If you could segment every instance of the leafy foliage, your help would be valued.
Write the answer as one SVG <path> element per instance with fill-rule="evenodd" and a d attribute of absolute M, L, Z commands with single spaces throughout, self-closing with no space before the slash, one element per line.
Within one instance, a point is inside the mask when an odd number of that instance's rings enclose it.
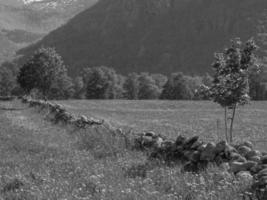
<path fill-rule="evenodd" d="M 213 101 L 219 104 L 224 107 L 232 108 L 237 105 L 242 105 L 247 104 L 250 98 L 249 95 L 249 70 L 252 68 L 258 67 L 254 53 L 257 47 L 253 40 L 248 40 L 242 50 L 242 42 L 238 39 L 232 41 L 231 47 L 226 49 L 224 53 L 216 54 L 215 57 L 215 62 L 213 63 L 213 67 L 215 71 L 214 78 L 211 88 L 211 93 Z"/>
<path fill-rule="evenodd" d="M 21 87 L 28 93 L 33 89 L 37 89 L 41 92 L 43 96 L 48 97 L 51 95 L 51 91 L 53 88 L 53 91 L 57 90 L 56 94 L 57 93 L 63 93 L 70 88 L 70 80 L 67 74 L 67 70 L 61 58 L 53 48 L 42 48 L 35 52 L 31 59 L 28 60 L 22 67 L 18 75 L 17 80 Z"/>

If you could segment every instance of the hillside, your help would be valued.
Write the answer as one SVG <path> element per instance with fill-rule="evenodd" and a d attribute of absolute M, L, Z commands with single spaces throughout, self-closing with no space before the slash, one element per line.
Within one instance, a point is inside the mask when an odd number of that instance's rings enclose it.
<path fill-rule="evenodd" d="M 167 73 L 175 71 L 182 71 L 188 74 L 195 73 L 199 74 L 209 70 L 214 51 L 221 51 L 224 46 L 228 44 L 230 39 L 238 36 L 244 40 L 254 36 L 258 39 L 265 40 L 265 36 L 258 37 L 259 33 L 265 32 L 267 1 L 263 0 L 226 0 L 222 1 L 218 0 L 145 0 L 141 1 L 137 0 L 102 0 L 93 7 L 88 9 L 70 20 L 67 24 L 51 33 L 38 43 L 32 46 L 18 52 L 18 54 L 25 55 L 24 60 L 36 50 L 39 46 L 55 46 L 58 51 L 63 57 L 67 65 L 69 65 L 71 74 L 78 74 L 81 68 L 85 66 L 106 65 L 111 66 L 123 74 L 132 71 L 145 71 Z"/>
<path fill-rule="evenodd" d="M 9 0 L 0 0 L 0 43 L 1 47 L 0 52 L 0 63 L 4 60 L 12 57 L 18 49 L 26 46 L 40 39 L 46 34 L 64 24 L 67 20 L 71 18 L 78 13 L 85 9 L 94 4 L 98 0 L 81 0 L 77 1 L 73 0 L 49 1 L 45 0 L 36 2 L 37 1 Z M 55 4 L 50 4 L 54 2 Z"/>

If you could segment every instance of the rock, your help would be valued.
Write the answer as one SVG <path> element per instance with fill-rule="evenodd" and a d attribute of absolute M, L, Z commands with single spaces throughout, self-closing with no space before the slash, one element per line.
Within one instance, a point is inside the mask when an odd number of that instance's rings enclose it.
<path fill-rule="evenodd" d="M 196 141 L 191 147 L 192 150 L 198 150 L 199 148 L 203 143 L 204 142 Z"/>
<path fill-rule="evenodd" d="M 233 161 L 242 162 L 243 163 L 247 161 L 246 158 L 242 156 L 238 153 L 233 152 L 230 156 L 230 160 Z"/>
<path fill-rule="evenodd" d="M 198 141 L 199 137 L 200 136 L 195 136 L 189 139 L 184 142 L 184 148 L 187 149 L 189 148 L 190 149 L 193 144 Z"/>
<path fill-rule="evenodd" d="M 241 171 L 236 174 L 237 179 L 243 183 L 252 183 L 253 181 L 253 177 L 249 171 Z"/>
<path fill-rule="evenodd" d="M 227 145 L 228 145 L 226 141 L 222 141 L 218 143 L 217 142 L 215 150 L 217 154 L 218 154 L 225 151 Z"/>
<path fill-rule="evenodd" d="M 247 160 L 253 161 L 259 163 L 261 160 L 262 159 L 258 156 L 254 156 L 250 158 Z"/>
<path fill-rule="evenodd" d="M 200 158 L 200 160 L 205 161 L 214 161 L 216 154 L 216 150 L 215 152 L 216 146 L 214 143 L 208 143 L 206 147 L 202 152 Z"/>
<path fill-rule="evenodd" d="M 259 178 L 259 185 L 262 186 L 267 186 L 267 176 L 263 176 Z"/>
<path fill-rule="evenodd" d="M 164 141 L 161 137 L 157 137 L 159 138 L 156 138 L 155 145 L 156 148 L 161 148 Z"/>
<path fill-rule="evenodd" d="M 231 157 L 233 153 L 237 153 L 237 150 L 232 146 L 228 144 L 226 144 L 225 151 L 224 150 L 224 155 L 227 160 L 231 160 Z"/>
<path fill-rule="evenodd" d="M 198 162 L 200 159 L 200 153 L 197 151 L 191 151 L 187 150 L 189 151 L 184 151 L 184 157 L 188 160 L 192 162 Z"/>
<path fill-rule="evenodd" d="M 152 131 L 148 131 L 150 132 L 145 132 L 144 135 L 148 137 L 156 137 L 156 133 Z"/>
<path fill-rule="evenodd" d="M 254 146 L 252 142 L 248 141 L 245 141 L 243 144 L 243 146 L 250 147 L 248 148 L 253 149 L 253 145 Z"/>
<path fill-rule="evenodd" d="M 260 158 L 261 154 L 259 151 L 253 150 L 249 152 L 244 156 L 248 159 L 248 160 L 253 157 L 258 156 L 259 156 Z"/>
<path fill-rule="evenodd" d="M 145 147 L 150 147 L 154 145 L 154 141 L 152 137 L 150 136 L 143 136 L 142 139 L 142 145 Z"/>
<path fill-rule="evenodd" d="M 239 153 L 243 156 L 247 155 L 251 150 L 252 152 L 251 148 L 250 148 L 246 146 L 239 146 L 239 148 L 237 149 Z"/>
<path fill-rule="evenodd" d="M 197 150 L 201 152 L 204 151 L 207 145 L 207 144 L 202 143 L 197 149 Z"/>
<path fill-rule="evenodd" d="M 261 160 L 262 164 L 267 164 L 267 155 L 266 155 L 262 157 Z"/>
<path fill-rule="evenodd" d="M 237 173 L 243 171 L 250 171 L 251 168 L 256 166 L 256 163 L 252 161 L 249 161 L 245 163 L 241 162 L 233 161 L 235 162 L 230 163 L 230 171 L 234 173 Z"/>
<path fill-rule="evenodd" d="M 87 122 L 88 120 L 88 118 L 86 116 L 82 115 L 81 114 L 80 118 L 83 122 Z"/>
<path fill-rule="evenodd" d="M 257 175 L 258 177 L 263 176 L 267 176 L 267 168 L 260 170 Z"/>
<path fill-rule="evenodd" d="M 164 140 L 166 141 L 163 141 L 161 145 L 161 149 L 165 151 L 171 151 L 174 145 L 174 142 L 169 140 Z"/>
<path fill-rule="evenodd" d="M 180 136 L 177 137 L 175 144 L 178 146 L 183 145 L 185 143 L 186 139 L 185 137 L 180 135 Z"/>

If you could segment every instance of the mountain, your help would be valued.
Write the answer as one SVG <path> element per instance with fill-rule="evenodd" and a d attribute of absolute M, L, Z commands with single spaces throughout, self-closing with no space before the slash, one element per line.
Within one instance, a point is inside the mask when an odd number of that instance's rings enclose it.
<path fill-rule="evenodd" d="M 21 50 L 18 53 L 24 61 L 38 48 L 42 46 L 53 46 L 62 56 L 69 68 L 70 74 L 74 75 L 79 73 L 84 66 L 92 66 L 105 65 L 113 67 L 118 71 L 122 73 L 146 71 L 153 72 L 160 72 L 166 74 L 177 71 L 182 71 L 188 74 L 201 74 L 210 70 L 210 65 L 213 59 L 213 53 L 216 51 L 222 51 L 225 46 L 228 45 L 231 38 L 240 37 L 245 40 L 253 36 L 260 41 L 265 41 L 265 27 L 267 24 L 267 0 L 100 0 L 97 4 L 74 17 L 68 23 L 52 32 L 37 43 Z"/>
<path fill-rule="evenodd" d="M 32 0 L 0 0 L 0 47 L 1 45 L 0 54 L 0 63 L 7 59 L 12 58 L 17 50 L 30 44 L 40 39 L 51 31 L 57 28 L 66 22 L 75 15 L 97 2 L 97 0 L 38 0 L 40 1 Z"/>

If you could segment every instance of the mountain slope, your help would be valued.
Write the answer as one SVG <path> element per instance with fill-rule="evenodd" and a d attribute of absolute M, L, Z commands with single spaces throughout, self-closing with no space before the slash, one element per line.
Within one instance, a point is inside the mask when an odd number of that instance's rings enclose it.
<path fill-rule="evenodd" d="M 65 61 L 70 67 L 70 74 L 78 74 L 84 66 L 105 65 L 112 66 L 120 72 L 125 73 L 132 71 L 144 71 L 168 73 L 176 71 L 182 71 L 186 73 L 203 73 L 209 70 L 213 57 L 214 51 L 221 51 L 231 38 L 239 36 L 243 39 L 247 39 L 253 36 L 257 36 L 259 32 L 264 31 L 265 25 L 267 1 L 265 0 L 168 0 L 101 0 L 99 3 L 70 20 L 67 24 L 52 32 L 41 41 L 34 45 L 20 51 L 19 54 L 25 55 L 24 60 L 30 55 L 40 46 L 55 46 L 58 51 L 63 57 Z"/>
<path fill-rule="evenodd" d="M 46 34 L 55 29 L 63 24 L 69 19 L 78 13 L 87 8 L 93 5 L 97 0 L 47 0 L 35 1 L 27 2 L 23 0 L 0 0 L 0 47 L 1 45 L 0 54 L 0 63 L 4 60 L 12 58 L 15 53 L 15 51 L 32 43 L 43 37 Z M 51 3 L 55 3 L 53 7 Z"/>

